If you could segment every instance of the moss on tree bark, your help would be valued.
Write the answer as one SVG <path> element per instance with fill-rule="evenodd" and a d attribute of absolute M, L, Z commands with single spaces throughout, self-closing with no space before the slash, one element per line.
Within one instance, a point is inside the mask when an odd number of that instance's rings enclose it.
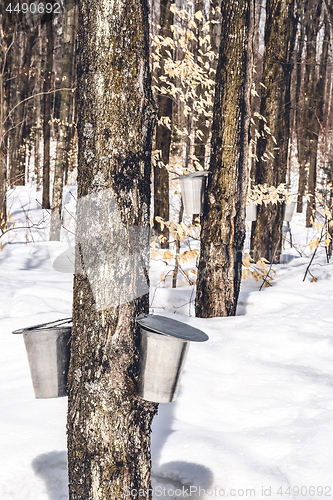
<path fill-rule="evenodd" d="M 148 60 L 148 7 L 145 0 L 108 1 L 104 0 L 83 1 L 79 5 L 78 92 L 78 135 L 79 139 L 76 268 L 74 281 L 73 324 L 69 378 L 68 443 L 69 482 L 70 500 L 119 500 L 124 492 L 134 489 L 148 490 L 150 486 L 150 427 L 158 405 L 140 399 L 136 394 L 139 333 L 133 318 L 148 311 L 148 293 L 137 293 L 138 284 L 147 279 L 145 256 L 135 252 L 146 244 L 149 228 L 151 138 L 156 114 L 150 89 L 150 78 Z M 135 227 L 140 232 L 136 242 Z M 116 298 L 110 303 L 110 294 Z M 120 300 L 127 296 L 130 300 Z M 128 259 L 123 258 L 127 251 Z"/>

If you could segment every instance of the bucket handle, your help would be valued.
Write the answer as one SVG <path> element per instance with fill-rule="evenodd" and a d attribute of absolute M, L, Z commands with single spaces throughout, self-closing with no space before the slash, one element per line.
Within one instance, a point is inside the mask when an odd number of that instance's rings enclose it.
<path fill-rule="evenodd" d="M 57 320 L 52 322 L 41 324 L 25 328 L 16 330 L 11 333 L 15 334 L 21 334 L 26 331 L 33 330 L 50 326 L 59 326 L 66 323 L 72 322 L 72 317 L 68 318 L 66 318 L 61 320 Z"/>

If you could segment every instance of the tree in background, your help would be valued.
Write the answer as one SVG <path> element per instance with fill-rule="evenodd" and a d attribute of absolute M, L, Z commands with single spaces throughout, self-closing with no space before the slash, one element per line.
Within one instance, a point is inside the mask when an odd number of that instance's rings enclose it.
<path fill-rule="evenodd" d="M 44 103 L 43 132 L 44 145 L 43 156 L 43 193 L 42 204 L 43 208 L 48 209 L 50 208 L 50 180 L 51 134 L 51 91 L 53 63 L 53 58 L 54 42 L 52 25 L 52 21 L 48 21 L 44 27 L 47 47 L 46 52 L 46 59 L 44 79 L 43 89 Z"/>
<path fill-rule="evenodd" d="M 294 17 L 294 0 L 267 0 L 266 7 L 265 46 L 263 69 L 260 113 L 263 118 L 260 122 L 259 133 L 257 144 L 257 161 L 254 165 L 255 170 L 254 179 L 256 184 L 265 184 L 276 187 L 286 182 L 290 124 L 290 91 L 292 59 L 296 33 L 296 21 Z M 282 204 L 258 205 L 257 221 L 252 223 L 251 248 L 255 262 L 263 257 L 271 262 L 279 262 L 282 240 Z"/>
<path fill-rule="evenodd" d="M 8 108 L 8 96 L 7 98 L 8 86 L 5 84 L 8 77 L 8 54 L 11 48 L 13 40 L 13 32 L 12 28 L 8 23 L 8 19 L 4 14 L 3 10 L 0 10 L 0 231 L 3 232 L 7 226 L 7 140 L 8 122 L 7 118 Z"/>
<path fill-rule="evenodd" d="M 245 210 L 248 176 L 248 157 L 250 113 L 250 96 L 253 66 L 252 42 L 253 36 L 253 0 L 234 1 L 221 3 L 221 44 L 217 71 L 212 134 L 212 145 L 208 184 L 204 212 L 202 216 L 202 226 L 200 260 L 197 280 L 196 315 L 200 317 L 228 316 L 235 314 L 241 279 L 242 250 L 245 234 Z"/>
<path fill-rule="evenodd" d="M 160 158 L 164 166 L 160 166 L 160 162 L 156 162 L 154 169 L 154 227 L 161 239 L 161 248 L 169 248 L 169 231 L 165 225 L 162 231 L 160 224 L 156 219 L 156 216 L 161 217 L 166 220 L 169 220 L 169 172 L 165 166 L 169 164 L 171 141 L 171 130 L 160 122 L 156 127 L 156 137 L 155 146 L 156 150 L 161 151 Z M 173 23 L 173 13 L 170 8 L 172 3 L 171 0 L 160 0 L 160 17 L 159 22 L 160 28 L 160 32 L 163 37 L 172 39 L 172 34 L 171 27 Z M 172 122 L 172 100 L 170 95 L 161 93 L 157 93 L 156 100 L 159 114 L 159 118 L 163 117 Z M 161 63 L 156 68 L 155 72 L 157 81 L 164 75 L 164 62 L 167 57 L 167 47 L 161 46 Z"/>
<path fill-rule="evenodd" d="M 298 64 L 297 95 L 297 106 L 296 110 L 298 157 L 300 167 L 298 195 L 298 211 L 302 210 L 302 199 L 307 185 L 308 199 L 306 217 L 306 226 L 310 227 L 312 223 L 313 212 L 316 205 L 317 163 L 319 138 L 323 122 L 324 101 L 330 38 L 329 19 L 323 15 L 323 0 L 312 0 L 308 2 L 300 1 L 298 7 L 300 19 L 300 27 L 299 48 L 297 60 Z M 317 42 L 320 31 L 323 32 L 319 42 Z"/>
<path fill-rule="evenodd" d="M 54 175 L 50 232 L 50 240 L 60 240 L 62 198 L 64 182 L 65 172 L 68 168 L 70 139 L 70 128 L 74 125 L 70 117 L 71 107 L 71 102 L 73 99 L 73 93 L 67 90 L 61 92 L 60 109 L 59 122 L 58 126 L 59 134 L 57 145 L 55 168 Z M 67 4 L 63 22 L 62 64 L 61 65 L 61 87 L 71 89 L 73 85 L 74 53 L 75 27 L 75 0 L 69 0 Z"/>

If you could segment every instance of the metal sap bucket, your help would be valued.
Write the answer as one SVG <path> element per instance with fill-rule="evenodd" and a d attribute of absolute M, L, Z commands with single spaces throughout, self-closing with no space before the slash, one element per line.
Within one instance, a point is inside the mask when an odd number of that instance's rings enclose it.
<path fill-rule="evenodd" d="M 140 358 L 138 388 L 138 395 L 145 400 L 158 403 L 170 403 L 176 400 L 182 373 L 189 347 L 189 342 L 203 342 L 208 340 L 208 336 L 200 330 L 178 321 L 166 317 L 155 315 L 148 315 L 146 316 L 137 318 L 136 321 L 140 326 L 141 333 L 140 348 Z"/>
<path fill-rule="evenodd" d="M 292 202 L 288 204 L 287 205 L 284 201 L 283 203 L 283 209 L 282 207 L 283 215 L 283 220 L 289 222 L 292 220 L 293 214 L 296 206 L 296 202 Z"/>
<path fill-rule="evenodd" d="M 180 176 L 176 179 L 179 179 L 182 196 L 183 203 L 184 207 L 184 213 L 190 215 L 203 213 L 203 208 L 204 196 L 206 184 L 206 179 L 209 172 L 205 171 L 199 171 Z"/>
<path fill-rule="evenodd" d="M 34 326 L 12 332 L 15 334 L 23 334 L 35 396 L 37 399 L 48 398 L 53 398 L 67 396 L 67 379 L 70 356 L 70 348 L 71 326 L 61 326 L 72 321 L 72 317 L 48 323 Z"/>
<path fill-rule="evenodd" d="M 249 222 L 254 221 L 256 221 L 257 217 L 257 206 L 255 203 L 251 203 L 246 205 L 246 211 L 245 220 Z"/>

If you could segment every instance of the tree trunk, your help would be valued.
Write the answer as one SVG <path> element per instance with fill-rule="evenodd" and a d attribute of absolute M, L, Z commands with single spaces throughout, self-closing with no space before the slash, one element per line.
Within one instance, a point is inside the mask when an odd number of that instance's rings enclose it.
<path fill-rule="evenodd" d="M 150 485 L 150 427 L 158 405 L 141 400 L 136 394 L 139 333 L 134 320 L 137 315 L 148 312 L 148 292 L 150 177 L 151 140 L 156 114 L 150 89 L 148 22 L 148 6 L 145 0 L 105 2 L 101 0 L 79 2 L 78 93 L 78 134 L 79 140 L 76 257 L 74 284 L 73 321 L 69 377 L 68 438 L 69 500 L 118 500 L 132 489 L 145 490 L 145 498 L 151 498 Z"/>
<path fill-rule="evenodd" d="M 296 124 L 297 146 L 297 150 L 299 169 L 298 191 L 297 202 L 297 212 L 302 214 L 303 208 L 303 199 L 305 192 L 307 181 L 306 168 L 305 166 L 307 161 L 306 146 L 305 116 L 304 112 L 305 110 L 303 93 L 304 77 L 304 67 L 303 56 L 306 45 L 305 44 L 305 37 L 306 39 L 304 18 L 303 5 L 299 5 L 299 33 L 297 42 L 296 61 Z"/>
<path fill-rule="evenodd" d="M 41 107 L 42 101 L 40 95 L 37 95 L 35 99 L 36 115 L 35 149 L 34 147 L 35 155 L 35 164 L 36 186 L 38 191 L 41 187 L 41 162 L 42 156 L 40 150 L 40 145 L 42 136 L 41 117 Z M 42 91 L 41 76 L 42 43 L 41 28 L 42 27 L 38 26 L 38 30 L 37 47 L 36 46 L 37 54 L 36 70 L 37 76 L 36 93 L 38 94 Z"/>
<path fill-rule="evenodd" d="M 292 54 L 294 46 L 296 33 L 296 24 L 293 17 L 294 5 L 294 0 L 267 0 L 266 9 L 265 44 L 264 63 L 262 81 L 264 85 L 261 95 L 261 114 L 267 121 L 271 134 L 264 131 L 265 124 L 261 120 L 260 135 L 257 145 L 257 153 L 258 161 L 255 167 L 255 183 L 276 186 L 286 182 L 288 151 L 290 127 L 290 89 L 292 62 Z M 255 261 L 264 258 L 271 262 L 279 263 L 282 240 L 282 204 L 258 205 L 257 221 L 252 223 L 251 246 L 252 255 Z"/>
<path fill-rule="evenodd" d="M 61 91 L 60 110 L 59 136 L 57 146 L 55 169 L 54 177 L 52 203 L 51 219 L 50 234 L 49 239 L 53 241 L 60 241 L 61 223 L 62 193 L 63 193 L 64 173 L 67 167 L 68 161 L 68 155 L 70 142 L 69 135 L 70 109 L 73 98 L 73 93 L 69 91 Z M 62 81 L 62 88 L 72 88 L 72 76 L 74 48 L 75 18 L 75 0 L 69 0 L 65 17 L 63 28 L 63 45 L 61 81 Z"/>
<path fill-rule="evenodd" d="M 28 29 L 23 35 L 24 49 L 22 61 L 22 68 L 20 78 L 20 82 L 21 92 L 20 96 L 21 102 L 29 96 L 32 90 L 30 74 L 32 58 L 32 50 L 38 31 L 36 27 L 32 29 Z M 29 136 L 31 128 L 31 124 L 29 116 L 30 102 L 25 102 L 19 106 L 22 122 L 20 128 L 19 145 L 18 180 L 17 184 L 21 185 L 25 185 L 26 177 L 26 166 L 27 148 L 29 140 Z"/>
<path fill-rule="evenodd" d="M 196 307 L 196 315 L 200 317 L 210 317 L 235 315 L 241 279 L 242 250 L 245 234 L 245 207 L 248 173 L 248 157 L 250 113 L 250 91 L 252 78 L 253 62 L 252 44 L 253 36 L 253 0 L 222 2 L 221 44 L 217 72 L 212 135 L 212 149 L 209 178 L 202 221 L 201 250 L 197 284 Z"/>
<path fill-rule="evenodd" d="M 193 110 L 192 112 L 199 121 L 194 121 L 193 126 L 195 133 L 199 132 L 200 138 L 196 135 L 194 137 L 194 154 L 203 168 L 205 167 L 206 155 L 206 146 L 211 129 L 206 122 L 208 119 L 203 113 L 198 116 L 193 105 Z M 196 0 L 194 4 L 195 6 L 195 12 L 201 11 L 203 16 L 202 18 L 196 20 L 196 38 L 199 40 L 203 35 L 203 26 L 208 20 L 205 11 L 204 0 Z M 198 101 L 205 97 L 204 93 L 206 89 L 203 85 L 198 85 L 196 92 Z M 195 64 L 198 60 L 198 49 L 201 48 L 198 42 L 193 42 L 193 52 Z M 208 65 L 216 70 L 215 59 L 212 65 L 207 57 L 202 56 L 203 63 Z M 214 24 L 209 25 L 214 27 Z M 214 77 L 214 74 L 209 76 Z"/>
<path fill-rule="evenodd" d="M 311 23 L 313 14 L 308 6 L 306 31 L 307 37 L 307 61 L 305 82 L 306 110 L 307 118 L 306 125 L 308 148 L 309 169 L 308 176 L 308 198 L 306 214 L 306 227 L 311 227 L 313 224 L 314 213 L 316 206 L 316 201 L 317 163 L 317 158 L 320 128 L 323 120 L 324 92 L 324 88 L 326 77 L 328 52 L 329 32 L 329 27 L 326 19 L 324 36 L 319 68 L 317 66 L 317 57 L 316 42 L 319 25 Z"/>
<path fill-rule="evenodd" d="M 9 62 L 8 53 L 12 48 L 13 34 L 12 27 L 6 23 L 6 20 L 0 11 L 0 38 L 1 42 L 0 49 L 0 232 L 2 233 L 7 228 L 7 140 L 8 121 L 6 121 L 8 110 L 8 87 L 6 84 L 6 79 L 8 78 L 9 68 L 8 64 Z"/>
<path fill-rule="evenodd" d="M 3 31 L 0 35 L 2 39 L 2 45 L 0 55 L 0 230 L 1 234 L 5 230 L 7 222 L 7 150 L 6 145 L 7 141 L 6 132 L 6 128 L 4 122 L 7 112 L 5 89 L 6 89 L 5 82 L 5 71 L 3 70 L 6 56 L 5 50 L 7 47 L 4 40 Z"/>
<path fill-rule="evenodd" d="M 156 165 L 154 168 L 154 218 L 158 216 L 168 221 L 169 219 L 169 173 L 167 169 Z M 171 141 L 171 130 L 162 125 L 156 125 L 156 150 L 161 151 L 161 160 L 165 165 L 169 164 Z M 160 5 L 160 18 L 161 34 L 165 37 L 174 38 L 170 27 L 173 23 L 173 15 L 170 9 L 172 0 L 161 0 Z M 168 117 L 172 122 L 172 101 L 169 95 L 157 94 L 157 102 L 159 117 Z M 160 224 L 154 219 L 154 228 L 163 239 L 161 242 L 161 248 L 169 248 L 169 230 L 165 225 L 162 231 Z M 163 58 L 161 61 L 161 68 L 157 68 L 157 78 L 164 75 Z M 161 53 L 162 57 L 166 57 L 165 47 L 162 47 Z"/>
<path fill-rule="evenodd" d="M 50 209 L 50 148 L 51 116 L 51 92 L 50 94 L 51 87 L 53 63 L 53 48 L 54 42 L 53 38 L 52 21 L 46 23 L 45 27 L 45 31 L 47 42 L 46 62 L 45 67 L 43 93 L 44 91 L 44 110 L 43 133 L 44 144 L 43 155 L 43 188 L 42 207 L 45 209 Z"/>
<path fill-rule="evenodd" d="M 22 141 L 22 128 L 24 112 L 24 105 L 18 105 L 10 117 L 9 147 L 10 182 L 11 186 L 24 184 L 24 179 L 20 173 L 20 157 Z M 22 84 L 22 71 L 24 52 L 24 33 L 20 32 L 15 37 L 15 48 L 13 47 L 9 57 L 11 68 L 11 77 L 9 82 L 10 92 L 10 98 L 9 109 L 13 109 L 24 97 L 23 96 L 25 90 Z"/>

